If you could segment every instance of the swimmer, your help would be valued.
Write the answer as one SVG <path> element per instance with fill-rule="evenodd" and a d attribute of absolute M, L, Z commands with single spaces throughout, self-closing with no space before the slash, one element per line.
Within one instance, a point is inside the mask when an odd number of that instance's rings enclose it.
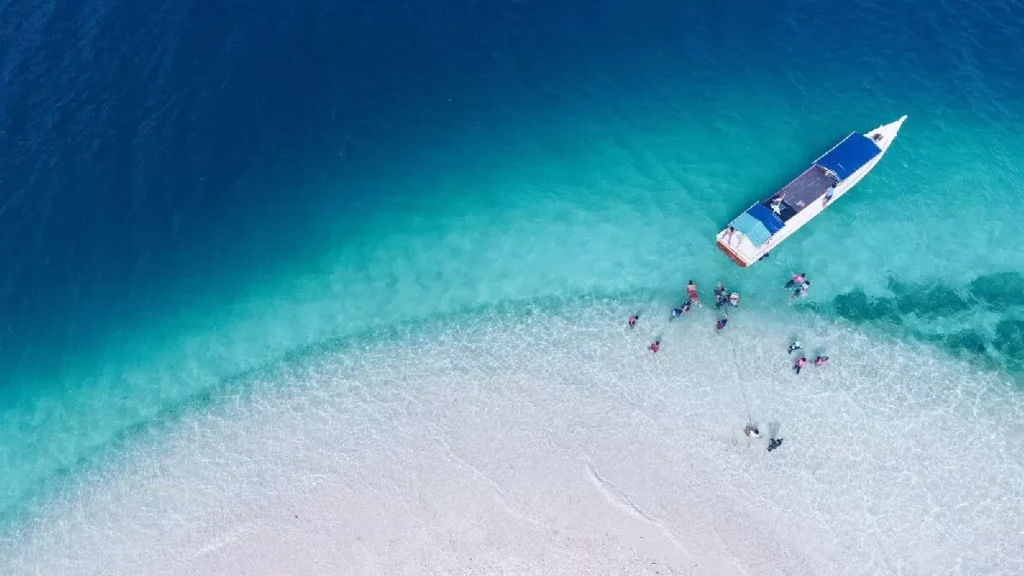
<path fill-rule="evenodd" d="M 739 297 L 738 293 L 734 292 L 732 293 L 731 293 L 728 299 L 728 303 L 732 306 L 734 307 L 738 307 Z"/>
<path fill-rule="evenodd" d="M 697 292 L 697 284 L 692 280 L 690 280 L 686 287 L 688 295 L 690 302 L 696 303 L 699 305 L 701 305 L 698 293 Z"/>
<path fill-rule="evenodd" d="M 639 317 L 638 314 L 634 314 L 629 317 L 628 324 L 630 328 L 634 328 L 637 322 Z"/>
<path fill-rule="evenodd" d="M 805 273 L 801 272 L 792 276 L 792 278 L 783 286 L 786 288 L 793 288 L 801 284 L 805 281 L 806 277 Z"/>
<path fill-rule="evenodd" d="M 727 314 L 722 316 L 722 318 L 717 320 L 716 323 L 716 329 L 720 330 L 725 328 L 727 324 L 728 320 L 728 316 Z"/>
<path fill-rule="evenodd" d="M 652 353 L 656 353 L 659 351 L 660 347 L 660 340 L 657 340 L 651 344 L 649 348 L 652 352 Z"/>
<path fill-rule="evenodd" d="M 791 354 L 795 351 L 802 349 L 802 347 L 799 341 L 794 341 L 788 348 L 788 352 Z"/>
<path fill-rule="evenodd" d="M 759 438 L 759 431 L 756 426 L 749 424 L 744 428 L 744 433 L 749 437 L 754 439 Z"/>
<path fill-rule="evenodd" d="M 794 373 L 799 374 L 802 369 L 807 363 L 807 358 L 802 356 L 797 361 L 793 367 Z"/>
<path fill-rule="evenodd" d="M 790 298 L 791 300 L 798 297 L 806 297 L 810 287 L 811 283 L 809 281 L 805 281 L 798 286 L 797 286 Z"/>
<path fill-rule="evenodd" d="M 819 356 L 814 360 L 814 365 L 818 367 L 822 366 L 827 362 L 829 358 L 826 356 Z"/>
<path fill-rule="evenodd" d="M 727 299 L 727 288 L 721 283 L 719 283 L 719 286 L 714 290 L 716 302 L 715 307 L 720 308 L 726 303 Z"/>
<path fill-rule="evenodd" d="M 777 448 L 781 446 L 783 440 L 781 437 L 777 439 L 771 439 L 767 449 L 770 452 Z"/>
<path fill-rule="evenodd" d="M 685 313 L 689 313 L 691 309 L 692 304 L 688 301 L 687 302 L 678 307 L 673 310 L 671 314 L 670 321 L 680 316 Z"/>

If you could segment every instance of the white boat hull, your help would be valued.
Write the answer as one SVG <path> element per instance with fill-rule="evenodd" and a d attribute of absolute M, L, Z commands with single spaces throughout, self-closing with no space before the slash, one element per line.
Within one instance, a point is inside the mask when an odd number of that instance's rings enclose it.
<path fill-rule="evenodd" d="M 899 130 L 906 118 L 905 116 L 894 122 L 879 127 L 863 135 L 874 140 L 880 151 L 875 157 L 835 185 L 832 199 L 826 205 L 824 191 L 816 201 L 809 204 L 786 221 L 784 226 L 776 232 L 766 241 L 756 245 L 752 239 L 738 231 L 730 232 L 728 227 L 719 232 L 716 238 L 718 247 L 740 266 L 747 267 L 756 262 L 769 252 L 843 196 L 855 186 L 876 166 L 897 136 Z"/>

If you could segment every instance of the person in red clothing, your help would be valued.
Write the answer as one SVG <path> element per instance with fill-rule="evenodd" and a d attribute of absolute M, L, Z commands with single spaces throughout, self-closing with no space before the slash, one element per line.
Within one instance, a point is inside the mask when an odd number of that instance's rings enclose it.
<path fill-rule="evenodd" d="M 660 347 L 660 340 L 657 340 L 651 344 L 649 348 L 652 352 L 652 353 L 656 353 L 659 351 Z"/>
<path fill-rule="evenodd" d="M 799 374 L 802 369 L 807 363 L 806 357 L 801 356 L 797 361 L 793 367 L 794 373 Z"/>
<path fill-rule="evenodd" d="M 690 302 L 702 305 L 700 301 L 699 296 L 697 292 L 697 286 L 696 281 L 690 280 L 686 287 L 688 295 Z"/>

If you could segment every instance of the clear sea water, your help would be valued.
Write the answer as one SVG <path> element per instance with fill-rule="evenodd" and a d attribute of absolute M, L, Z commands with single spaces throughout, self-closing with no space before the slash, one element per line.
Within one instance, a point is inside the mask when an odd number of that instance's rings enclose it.
<path fill-rule="evenodd" d="M 834 353 L 831 370 L 850 376 L 836 386 L 949 399 L 947 404 L 920 403 L 942 427 L 981 444 L 963 466 L 1002 464 L 978 479 L 1008 534 L 1020 534 L 1021 485 L 1006 479 L 1024 468 L 1015 444 L 990 447 L 975 430 L 999 430 L 1024 411 L 1017 387 L 1024 364 L 1024 256 L 1016 249 L 1024 187 L 1024 104 L 1024 8 L 1016 3 L 913 2 L 580 2 L 249 2 L 171 0 L 160 5 L 109 0 L 0 0 L 0 511 L 5 555 L 26 571 L 40 568 L 28 544 L 82 510 L 83 490 L 126 482 L 117 471 L 152 460 L 184 442 L 181 457 L 220 466 L 204 431 L 189 449 L 183 430 L 230 418 L 216 438 L 241 438 L 264 404 L 300 389 L 320 395 L 333 381 L 298 374 L 354 363 L 366 383 L 385 381 L 424 391 L 437 374 L 482 354 L 470 336 L 483 329 L 496 343 L 520 336 L 505 358 L 524 367 L 541 343 L 587 349 L 546 360 L 584 365 L 646 343 L 595 336 L 637 309 L 653 319 L 671 307 L 689 278 L 708 286 L 721 279 L 744 296 L 734 320 L 751 338 L 729 352 L 707 343 L 714 333 L 675 334 L 659 324 L 643 333 L 727 367 L 811 327 L 853 356 L 877 354 L 876 372 Z M 847 197 L 752 269 L 740 270 L 714 248 L 712 236 L 741 209 L 779 187 L 851 130 L 865 131 L 904 115 L 910 118 L 878 167 Z M 1024 551 L 1010 544 L 948 560 L 996 571 L 1022 567 Z M 790 307 L 779 285 L 794 271 L 806 271 L 815 283 L 811 297 Z M 402 364 L 380 350 L 403 357 L 431 334 L 434 365 Z M 741 427 L 744 410 L 775 411 L 764 391 L 755 409 L 731 397 Z M 745 378 L 756 396 L 786 372 Z M 917 565 L 864 563 L 864 567 L 919 573 Z M 125 551 L 121 571 L 147 571 Z M 811 431 L 788 442 L 813 446 Z M 91 572 L 71 562 L 63 570 Z"/>

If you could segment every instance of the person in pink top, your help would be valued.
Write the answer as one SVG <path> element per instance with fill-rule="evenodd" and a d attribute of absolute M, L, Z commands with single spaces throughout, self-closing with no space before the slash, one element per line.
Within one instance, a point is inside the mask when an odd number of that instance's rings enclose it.
<path fill-rule="evenodd" d="M 807 363 L 806 357 L 801 356 L 797 361 L 793 367 L 794 373 L 799 374 L 802 369 Z"/>
<path fill-rule="evenodd" d="M 652 353 L 656 353 L 659 351 L 660 347 L 660 340 L 657 340 L 651 344 L 649 348 L 652 352 Z"/>
<path fill-rule="evenodd" d="M 803 284 L 806 278 L 806 274 L 802 272 L 792 276 L 791 280 L 790 280 L 783 286 L 786 288 L 793 288 Z"/>
<path fill-rule="evenodd" d="M 638 314 L 634 314 L 629 317 L 628 324 L 630 328 L 634 328 L 637 322 L 639 317 Z"/>
<path fill-rule="evenodd" d="M 819 355 L 815 360 L 814 365 L 818 367 L 822 366 L 827 362 L 829 358 L 827 356 L 823 356 Z"/>

